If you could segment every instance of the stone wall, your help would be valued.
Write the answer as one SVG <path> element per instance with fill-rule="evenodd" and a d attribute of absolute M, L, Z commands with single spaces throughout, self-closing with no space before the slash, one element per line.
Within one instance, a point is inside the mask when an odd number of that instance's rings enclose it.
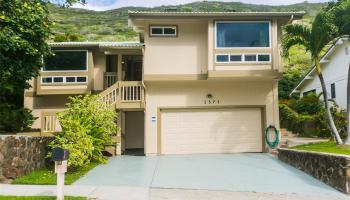
<path fill-rule="evenodd" d="M 322 153 L 304 151 L 287 149 L 278 149 L 278 159 L 291 165 L 307 173 L 325 183 L 333 187 L 338 190 L 343 192 L 349 194 L 350 170 L 350 156 L 346 156 L 334 154 Z"/>
<path fill-rule="evenodd" d="M 27 136 L 5 135 L 0 135 L 0 182 L 7 182 L 7 181 L 26 174 L 36 169 L 41 168 L 45 166 L 45 159 L 47 151 L 47 145 L 52 141 L 53 137 L 39 137 Z"/>

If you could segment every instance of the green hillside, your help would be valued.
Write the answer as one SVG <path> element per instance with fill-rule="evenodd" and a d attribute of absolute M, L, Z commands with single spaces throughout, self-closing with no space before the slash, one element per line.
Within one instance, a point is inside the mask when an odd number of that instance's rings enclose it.
<path fill-rule="evenodd" d="M 52 5 L 50 7 L 52 18 L 55 23 L 53 32 L 56 34 L 77 34 L 80 36 L 80 40 L 85 41 L 124 41 L 137 40 L 137 34 L 129 28 L 127 26 L 127 14 L 128 10 L 162 11 L 171 9 L 172 10 L 176 9 L 178 11 L 306 11 L 307 13 L 305 20 L 309 21 L 324 4 L 319 3 L 315 4 L 307 3 L 303 3 L 285 6 L 273 6 L 261 5 L 247 4 L 235 2 L 211 2 L 204 1 L 175 6 L 164 6 L 152 8 L 134 7 L 128 7 L 105 11 L 93 11 L 81 9 L 67 8 L 63 8 Z"/>

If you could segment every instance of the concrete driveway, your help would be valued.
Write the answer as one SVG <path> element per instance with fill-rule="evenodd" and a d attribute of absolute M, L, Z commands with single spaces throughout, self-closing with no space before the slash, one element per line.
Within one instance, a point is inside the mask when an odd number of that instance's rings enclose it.
<path fill-rule="evenodd" d="M 159 156 L 152 157 L 132 156 L 121 156 L 110 159 L 108 163 L 97 167 L 73 184 L 75 186 L 113 186 L 137 188 L 166 189 L 204 190 L 209 191 L 238 192 L 249 192 L 269 194 L 281 194 L 316 195 L 332 199 L 345 198 L 346 196 L 308 175 L 282 162 L 267 154 L 250 154 L 229 154 L 195 155 Z"/>

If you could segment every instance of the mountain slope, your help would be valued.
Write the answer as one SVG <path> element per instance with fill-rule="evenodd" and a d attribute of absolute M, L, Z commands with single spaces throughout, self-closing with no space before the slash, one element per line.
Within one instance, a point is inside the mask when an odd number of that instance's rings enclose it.
<path fill-rule="evenodd" d="M 105 11 L 100 11 L 100 12 L 81 9 L 67 8 L 58 7 L 54 5 L 50 5 L 50 9 L 52 16 L 52 18 L 55 23 L 53 31 L 57 34 L 76 34 L 80 35 L 80 40 L 97 41 L 124 41 L 137 40 L 137 34 L 131 29 L 127 27 L 127 16 L 128 10 L 158 11 L 162 11 L 170 9 L 180 11 L 267 11 L 306 11 L 307 15 L 305 18 L 308 22 L 324 4 L 320 3 L 305 3 L 283 6 L 275 6 L 261 5 L 247 4 L 236 2 L 201 1 L 182 5 L 172 6 L 164 6 L 152 8 L 136 7 L 128 7 Z"/>

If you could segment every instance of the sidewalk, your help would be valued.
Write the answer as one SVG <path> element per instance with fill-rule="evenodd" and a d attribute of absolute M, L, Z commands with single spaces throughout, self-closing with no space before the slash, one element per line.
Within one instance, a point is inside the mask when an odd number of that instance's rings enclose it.
<path fill-rule="evenodd" d="M 307 195 L 287 194 L 267 193 L 245 192 L 212 191 L 206 190 L 171 189 L 148 188 L 134 187 L 128 187 L 88 186 L 65 186 L 64 193 L 69 196 L 82 196 L 90 198 L 88 199 L 107 200 L 198 200 L 196 199 L 205 200 L 229 200 L 233 199 L 246 200 L 330 200 L 328 199 L 337 200 L 349 200 L 350 198 L 346 196 L 336 198 L 322 195 Z M 42 185 L 44 186 L 32 185 L 12 185 L 0 184 L 0 195 L 29 196 L 55 196 L 55 186 L 50 186 Z"/>

